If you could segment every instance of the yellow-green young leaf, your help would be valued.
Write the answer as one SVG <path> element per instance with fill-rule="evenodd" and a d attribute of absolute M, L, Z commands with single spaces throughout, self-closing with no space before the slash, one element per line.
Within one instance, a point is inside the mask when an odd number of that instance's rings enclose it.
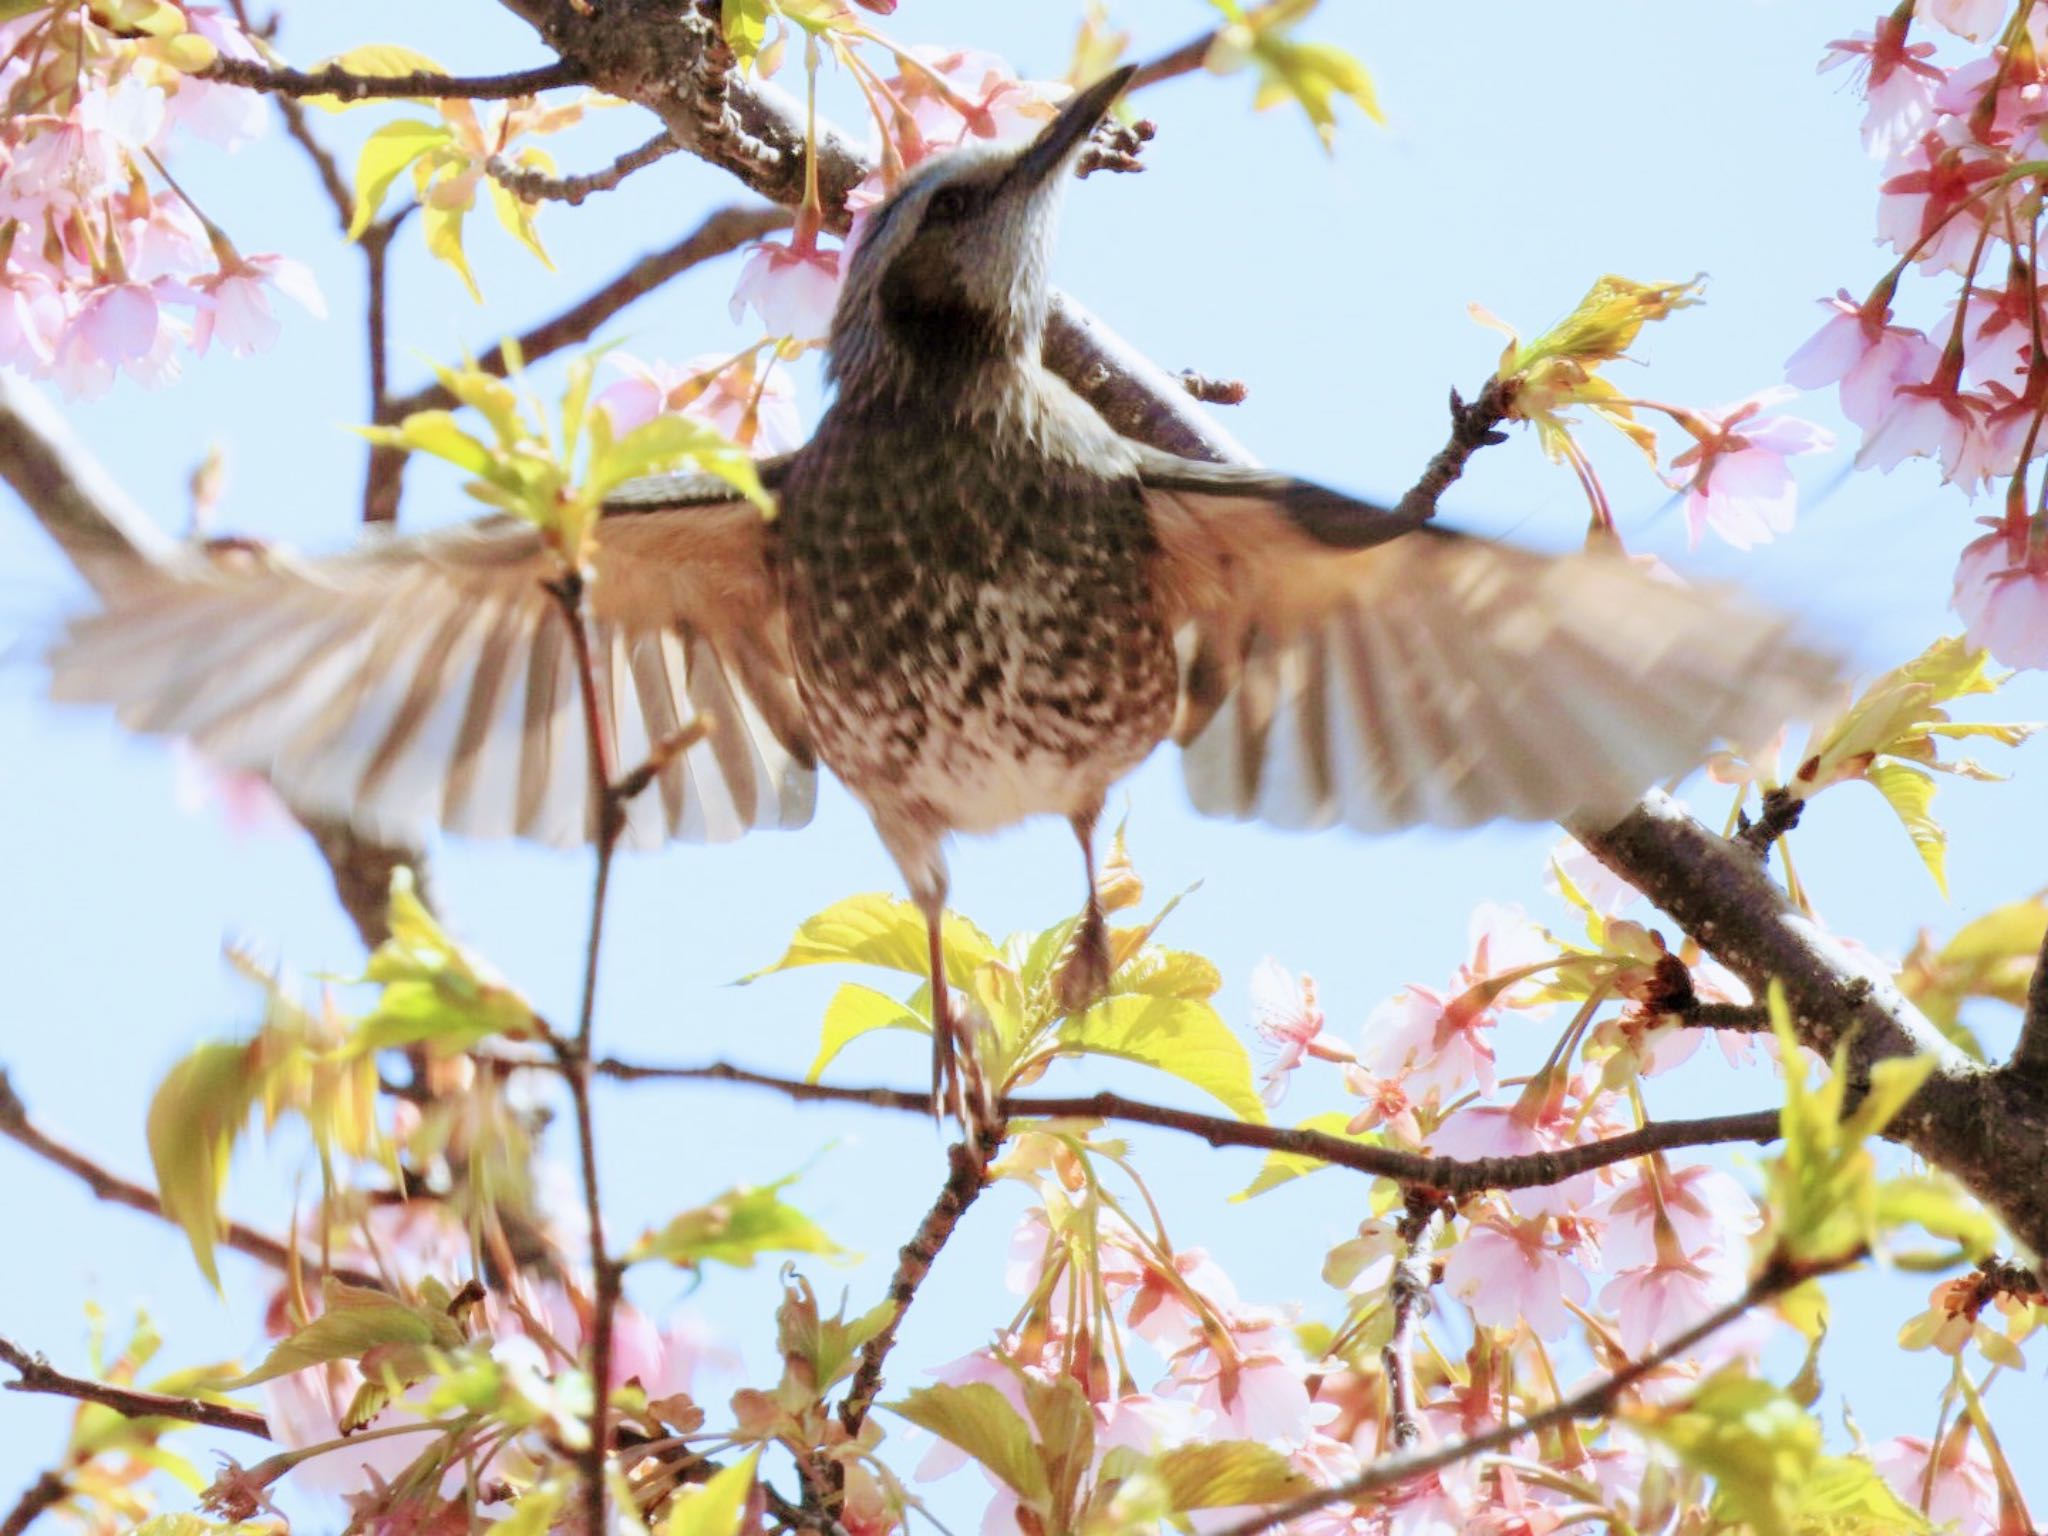
<path fill-rule="evenodd" d="M 1543 361 L 1560 360 L 1587 365 L 1618 359 L 1632 345 L 1644 325 L 1700 302 L 1701 281 L 1645 283 L 1608 273 L 1597 280 L 1569 315 L 1527 344 L 1517 345 L 1512 339 L 1501 363 L 1502 377 L 1524 373 Z"/>
<path fill-rule="evenodd" d="M 805 1253 L 832 1257 L 844 1253 L 812 1220 L 780 1199 L 780 1193 L 798 1177 L 793 1174 L 766 1187 L 737 1187 L 704 1206 L 678 1214 L 658 1231 L 648 1233 L 628 1256 L 630 1261 L 657 1259 L 688 1267 L 713 1260 L 735 1267 L 748 1268 L 763 1253 Z"/>
<path fill-rule="evenodd" d="M 1948 895 L 1945 870 L 1946 832 L 1930 813 L 1937 786 L 1933 778 L 1922 769 L 1899 761 L 1886 761 L 1872 765 L 1862 776 L 1880 793 L 1905 828 L 1944 898 Z"/>
<path fill-rule="evenodd" d="M 321 61 L 316 69 L 335 67 L 354 75 L 386 79 L 415 74 L 446 74 L 441 65 L 426 55 L 399 45 L 373 44 L 356 48 Z M 307 104 L 328 112 L 341 112 L 372 99 L 353 100 L 330 94 L 303 98 Z M 407 99 L 424 100 L 429 98 L 385 98 L 377 100 Z"/>
<path fill-rule="evenodd" d="M 0 23 L 10 21 L 52 4 L 54 0 L 0 0 Z"/>
<path fill-rule="evenodd" d="M 1254 1180 L 1243 1190 L 1231 1197 L 1234 1202 L 1242 1202 L 1300 1177 L 1323 1170 L 1331 1165 L 1310 1155 L 1283 1151 L 1275 1151 L 1268 1154 Z M 1346 1130 L 1350 1117 L 1341 1111 L 1320 1113 L 1300 1122 L 1296 1129 L 1331 1134 L 1360 1145 L 1381 1145 L 1381 1138 L 1374 1132 L 1352 1134 Z"/>
<path fill-rule="evenodd" d="M 858 1037 L 877 1030 L 896 1029 L 929 1034 L 932 1028 L 929 1018 L 905 1004 L 865 986 L 849 982 L 840 987 L 828 1005 L 822 1022 L 820 1050 L 807 1072 L 807 1081 L 815 1082 L 846 1045 Z"/>
<path fill-rule="evenodd" d="M 1061 1053 L 1106 1055 L 1155 1067 L 1202 1089 L 1247 1123 L 1266 1123 L 1266 1108 L 1255 1087 L 1250 1058 L 1243 1044 L 1208 1003 L 1176 997 L 1113 996 L 1081 1015 L 1064 1020 L 1058 1033 Z"/>
<path fill-rule="evenodd" d="M 1791 1491 L 1788 1511 L 1793 1528 L 1800 1533 L 1844 1532 L 1883 1536 L 1914 1536 L 1934 1529 L 1927 1517 L 1900 1500 L 1869 1461 L 1856 1456 L 1821 1456 Z"/>
<path fill-rule="evenodd" d="M 151 36 L 164 36 L 183 31 L 187 23 L 184 14 L 167 0 L 93 0 L 89 8 L 109 29 L 121 33 L 139 33 Z"/>
<path fill-rule="evenodd" d="M 1011 1489 L 1023 1503 L 1043 1515 L 1049 1509 L 1051 1491 L 1032 1429 L 993 1385 L 978 1382 L 964 1385 L 945 1384 L 915 1389 L 903 1399 L 888 1406 L 901 1417 L 965 1452 Z"/>
<path fill-rule="evenodd" d="M 769 17 L 768 0 L 722 0 L 722 23 L 725 40 L 744 70 L 753 66 L 763 46 Z"/>
<path fill-rule="evenodd" d="M 550 1478 L 530 1488 L 518 1497 L 511 1515 L 486 1527 L 491 1536 L 548 1536 L 574 1485 L 564 1479 Z"/>
<path fill-rule="evenodd" d="M 259 1065 L 251 1045 L 209 1042 L 172 1067 L 154 1096 L 147 1116 L 147 1137 L 164 1215 L 185 1231 L 200 1269 L 213 1285 L 220 1285 L 213 1249 L 221 1226 L 219 1205 L 232 1147 L 260 1093 Z"/>
<path fill-rule="evenodd" d="M 661 1527 L 662 1536 L 737 1536 L 746 1503 L 754 1484 L 759 1451 L 750 1451 L 744 1457 L 721 1469 L 700 1485 L 682 1487 L 675 1495 Z"/>
<path fill-rule="evenodd" d="M 493 209 L 503 227 L 518 240 L 549 270 L 554 270 L 554 264 L 539 238 L 535 223 L 539 205 L 523 201 L 495 178 L 489 178 L 488 185 Z M 552 172 L 552 159 L 537 149 L 528 149 L 517 156 L 520 166 Z"/>
<path fill-rule="evenodd" d="M 1980 1205 L 1949 1176 L 1933 1171 L 1890 1178 L 1879 1185 L 1877 1204 L 1879 1226 L 1890 1229 L 1909 1224 L 1917 1225 L 1934 1236 L 1955 1242 L 1972 1261 L 1983 1257 L 1998 1247 L 1999 1227 Z"/>
<path fill-rule="evenodd" d="M 1795 1536 L 1794 1512 L 1802 1483 L 1820 1461 L 1822 1430 L 1818 1422 L 1785 1393 L 1769 1383 L 1746 1376 L 1741 1367 L 1730 1367 L 1705 1381 L 1688 1399 L 1668 1407 L 1644 1407 L 1624 1414 L 1633 1429 L 1669 1448 L 1685 1465 L 1715 1479 L 1714 1511 L 1726 1520 L 1747 1522 L 1759 1536 Z"/>
<path fill-rule="evenodd" d="M 1221 989 L 1222 979 L 1216 965 L 1198 954 L 1146 945 L 1116 970 L 1110 981 L 1110 993 L 1200 1000 L 1212 997 Z"/>
<path fill-rule="evenodd" d="M 688 465 L 719 477 L 771 516 L 775 507 L 760 482 L 753 458 L 714 428 L 688 417 L 673 413 L 657 416 L 628 432 L 625 437 L 600 447 L 594 437 L 587 491 L 598 500 L 630 480 Z"/>
<path fill-rule="evenodd" d="M 1936 1059 L 1929 1054 L 1907 1058 L 1897 1057 L 1881 1061 L 1871 1066 L 1867 1091 L 1854 1110 L 1842 1123 L 1843 1138 L 1859 1146 L 1864 1140 L 1882 1133 L 1936 1069 Z"/>
<path fill-rule="evenodd" d="M 1160 1454 L 1152 1466 L 1155 1473 L 1165 1482 L 1172 1512 L 1275 1503 L 1308 1492 L 1314 1483 L 1277 1450 L 1256 1441 L 1215 1441 L 1184 1444 Z"/>
<path fill-rule="evenodd" d="M 364 144 L 356 165 L 353 209 L 348 235 L 351 240 L 360 238 L 377 214 L 393 182 L 418 158 L 452 142 L 452 134 L 447 127 L 407 118 L 380 126 Z"/>
<path fill-rule="evenodd" d="M 129 1528 L 129 1536 L 256 1536 L 273 1532 L 276 1527 L 267 1524 L 217 1523 L 189 1513 L 167 1513 L 155 1516 Z"/>
<path fill-rule="evenodd" d="M 781 959 L 740 979 L 743 985 L 777 972 L 810 965 L 844 963 L 871 965 L 923 978 L 929 969 L 925 918 L 912 903 L 878 893 L 851 897 L 804 921 Z M 948 911 L 942 929 L 944 960 L 950 982 L 961 986 L 982 965 L 998 957 L 995 944 L 965 918 Z"/>
<path fill-rule="evenodd" d="M 371 957 L 363 978 L 384 988 L 376 1009 L 358 1026 L 351 1048 L 364 1052 L 422 1043 L 445 1054 L 461 1051 L 493 1037 L 525 1038 L 535 1030 L 531 1007 L 482 962 L 471 956 L 445 932 L 417 896 L 410 870 L 401 868 L 394 872 L 388 913 L 390 936 Z"/>
<path fill-rule="evenodd" d="M 428 251 L 453 269 L 461 279 L 473 300 L 481 304 L 482 296 L 463 249 L 463 222 L 467 212 L 467 207 L 442 207 L 430 201 L 421 203 L 421 221 L 425 244 Z"/>
<path fill-rule="evenodd" d="M 485 476 L 491 473 L 494 461 L 490 448 L 461 428 L 453 414 L 442 409 L 411 413 L 394 426 L 375 426 L 358 429 L 361 435 L 381 446 L 426 453 L 445 460 L 474 475 Z"/>
<path fill-rule="evenodd" d="M 801 1362 L 803 1383 L 812 1394 L 821 1394 L 851 1373 L 858 1351 L 896 1318 L 896 1303 L 887 1300 L 850 1321 L 844 1318 L 844 1306 L 831 1318 L 822 1317 L 809 1283 L 799 1275 L 785 1278 L 785 1297 L 776 1314 L 778 1347 L 786 1361 Z"/>
<path fill-rule="evenodd" d="M 310 1322 L 274 1345 L 261 1365 L 247 1374 L 214 1384 L 223 1391 L 245 1388 L 312 1365 L 344 1360 L 361 1360 L 375 1350 L 451 1350 L 464 1342 L 460 1325 L 443 1310 L 399 1299 L 387 1293 L 329 1281 L 324 1291 L 325 1309 Z"/>
<path fill-rule="evenodd" d="M 1094 1412 L 1078 1382 L 1064 1373 L 1048 1381 L 1024 1374 L 1020 1381 L 1035 1432 L 1038 1452 L 1057 1526 L 1069 1523 L 1064 1517 L 1078 1506 L 1081 1483 L 1095 1459 Z"/>

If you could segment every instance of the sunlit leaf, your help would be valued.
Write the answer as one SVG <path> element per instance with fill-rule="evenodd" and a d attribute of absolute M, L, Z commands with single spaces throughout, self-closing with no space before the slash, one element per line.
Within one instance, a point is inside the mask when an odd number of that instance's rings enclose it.
<path fill-rule="evenodd" d="M 1032 1428 L 993 1385 L 977 1382 L 964 1385 L 943 1384 L 915 1389 L 889 1407 L 903 1418 L 961 1450 L 1009 1487 L 1026 1505 L 1043 1512 L 1049 1505 L 1051 1494 Z"/>
<path fill-rule="evenodd" d="M 360 1361 L 378 1349 L 452 1349 L 464 1342 L 460 1325 L 442 1309 L 403 1300 L 384 1292 L 329 1281 L 324 1291 L 325 1310 L 272 1347 L 261 1365 L 244 1375 L 215 1384 L 225 1390 L 245 1388 L 312 1365 L 344 1360 Z"/>
<path fill-rule="evenodd" d="M 845 963 L 871 965 L 923 978 L 929 969 L 925 918 L 912 903 L 877 893 L 847 898 L 803 922 L 781 959 L 740 979 L 744 984 L 781 971 L 818 964 Z M 942 926 L 943 953 L 948 976 L 956 985 L 965 981 L 981 965 L 997 958 L 996 945 L 968 920 L 949 910 Z"/>
<path fill-rule="evenodd" d="M 1255 1087 L 1250 1057 L 1241 1041 L 1210 1004 L 1182 997 L 1111 996 L 1083 1014 L 1070 1017 L 1061 1023 L 1058 1039 L 1062 1053 L 1104 1055 L 1152 1066 L 1178 1077 L 1210 1094 L 1243 1121 L 1265 1124 L 1268 1112 Z"/>
<path fill-rule="evenodd" d="M 678 1489 L 661 1527 L 662 1536 L 736 1536 L 755 1478 L 759 1451 L 752 1451 L 718 1471 L 702 1484 Z"/>
<path fill-rule="evenodd" d="M 466 207 L 444 207 L 425 201 L 421 207 L 421 222 L 425 244 L 429 252 L 452 268 L 461 279 L 473 300 L 482 303 L 482 295 L 463 248 L 463 224 L 467 211 Z"/>
<path fill-rule="evenodd" d="M 1231 1197 L 1234 1202 L 1244 1201 L 1306 1175 L 1318 1172 L 1333 1165 L 1310 1155 L 1285 1151 L 1273 1151 L 1268 1153 L 1253 1181 L 1243 1190 Z M 1342 1112 L 1322 1112 L 1298 1123 L 1297 1129 L 1325 1133 L 1362 1145 L 1381 1145 L 1381 1138 L 1374 1132 L 1352 1133 L 1346 1129 L 1350 1116 Z"/>
<path fill-rule="evenodd" d="M 390 936 L 371 957 L 363 978 L 383 987 L 377 1007 L 357 1028 L 353 1048 L 365 1052 L 422 1043 L 444 1053 L 465 1050 L 493 1037 L 526 1038 L 537 1028 L 530 1006 L 486 965 L 453 940 L 418 898 L 410 870 L 394 871 L 388 912 Z"/>
<path fill-rule="evenodd" d="M 388 79 L 417 74 L 445 74 L 443 67 L 430 57 L 406 47 L 390 44 L 372 44 L 358 47 L 320 61 L 314 69 L 338 68 L 352 75 Z M 326 112 L 341 112 L 373 100 L 425 100 L 430 98 L 371 98 L 351 99 L 333 94 L 304 97 L 305 104 Z"/>
<path fill-rule="evenodd" d="M 854 1039 L 877 1030 L 894 1029 L 929 1034 L 932 1026 L 929 1018 L 887 995 L 855 983 L 844 984 L 839 988 L 828 1005 L 822 1022 L 820 1048 L 806 1075 L 808 1081 L 817 1082 L 830 1063 Z"/>
<path fill-rule="evenodd" d="M 767 1186 L 735 1188 L 706 1205 L 678 1214 L 660 1229 L 644 1236 L 628 1257 L 633 1261 L 656 1259 L 687 1266 L 714 1261 L 742 1268 L 750 1267 L 764 1253 L 804 1253 L 835 1256 L 845 1252 L 808 1217 L 780 1199 L 780 1192 L 795 1182 L 795 1174 Z"/>
<path fill-rule="evenodd" d="M 209 1042 L 173 1066 L 153 1097 L 147 1119 L 147 1137 L 164 1215 L 185 1231 L 200 1269 L 217 1288 L 220 1283 L 213 1250 L 221 1227 L 219 1205 L 233 1143 L 247 1122 L 259 1094 L 255 1056 L 247 1044 Z"/>
<path fill-rule="evenodd" d="M 1295 1467 L 1282 1452 L 1256 1441 L 1222 1441 L 1193 1442 L 1165 1451 L 1156 1458 L 1154 1469 L 1167 1485 L 1170 1507 L 1174 1512 L 1274 1503 L 1306 1493 L 1314 1486 L 1313 1481 Z"/>
<path fill-rule="evenodd" d="M 380 126 L 366 141 L 356 163 L 354 205 L 347 237 L 352 240 L 360 238 L 377 214 L 393 182 L 419 158 L 452 142 L 452 133 L 444 126 L 411 119 L 403 119 Z"/>
<path fill-rule="evenodd" d="M 769 0 L 722 0 L 721 15 L 724 39 L 743 69 L 752 67 L 764 44 L 769 17 Z"/>

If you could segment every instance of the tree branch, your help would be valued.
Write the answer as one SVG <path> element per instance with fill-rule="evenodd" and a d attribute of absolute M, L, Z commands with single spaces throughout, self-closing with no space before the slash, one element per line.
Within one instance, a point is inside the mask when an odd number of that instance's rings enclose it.
<path fill-rule="evenodd" d="M 609 166 L 598 171 L 568 176 L 553 176 L 529 167 L 519 167 L 498 156 L 486 162 L 486 172 L 515 196 L 527 202 L 560 201 L 576 207 L 594 193 L 616 189 L 627 176 L 683 149 L 665 129 L 634 149 L 621 153 Z"/>
<path fill-rule="evenodd" d="M 88 1157 L 46 1135 L 29 1120 L 26 1108 L 4 1071 L 0 1069 L 0 1134 L 37 1156 L 82 1180 L 98 1199 L 168 1221 L 157 1195 L 147 1188 L 117 1176 Z M 220 1243 L 281 1270 L 291 1263 L 291 1251 L 284 1242 L 238 1222 L 227 1222 Z M 335 1265 L 324 1272 L 351 1285 L 381 1289 L 385 1282 L 373 1273 Z M 310 1271 L 323 1268 L 318 1254 L 303 1254 L 299 1262 Z"/>
<path fill-rule="evenodd" d="M 691 232 L 670 246 L 647 254 L 579 302 L 520 334 L 515 340 L 528 363 L 586 341 L 612 317 L 683 272 L 791 224 L 790 211 L 775 207 L 729 207 L 711 213 Z M 445 388 L 436 382 L 389 403 L 393 420 L 421 410 L 450 408 L 457 402 Z M 477 366 L 501 377 L 507 365 L 503 347 L 496 347 L 483 354 Z"/>
<path fill-rule="evenodd" d="M 1235 1146 L 1304 1156 L 1420 1189 L 1461 1196 L 1486 1190 L 1540 1187 L 1655 1151 L 1737 1142 L 1770 1143 L 1780 1134 L 1777 1110 L 1650 1123 L 1631 1132 L 1542 1153 L 1469 1159 L 1404 1152 L 1314 1130 L 1260 1124 L 1152 1104 L 1109 1092 L 1074 1097 L 1008 1096 L 997 1102 L 998 1115 L 1010 1119 L 1101 1119 L 1146 1124 L 1195 1136 L 1216 1147 Z M 719 1082 L 764 1088 L 801 1102 L 833 1102 L 928 1115 L 933 1112 L 930 1094 L 879 1087 L 840 1087 L 787 1079 L 721 1063 L 697 1067 L 638 1064 L 607 1058 L 592 1063 L 594 1073 L 623 1081 L 659 1080 Z M 502 1067 L 548 1066 L 547 1062 L 485 1058 Z"/>
<path fill-rule="evenodd" d="M 5 1338 L 0 1338 L 0 1360 L 19 1373 L 19 1379 L 5 1384 L 10 1391 L 61 1396 L 106 1407 L 131 1419 L 166 1418 L 271 1439 L 271 1433 L 263 1415 L 227 1404 L 162 1395 L 74 1377 L 58 1372 L 40 1355 L 27 1352 Z"/>
<path fill-rule="evenodd" d="M 1507 440 L 1500 427 L 1507 418 L 1519 388 L 1519 381 L 1495 376 L 1488 381 L 1477 398 L 1468 404 L 1454 388 L 1450 393 L 1451 436 L 1430 460 L 1419 479 L 1394 508 L 1398 516 L 1433 517 L 1442 494 L 1460 478 L 1468 461 L 1480 448 Z"/>
<path fill-rule="evenodd" d="M 913 1236 L 899 1251 L 899 1261 L 886 1297 L 895 1307 L 889 1322 L 861 1349 L 859 1364 L 840 1409 L 841 1424 L 850 1439 L 856 1439 L 881 1388 L 885 1361 L 895 1342 L 903 1319 L 939 1254 L 963 1216 L 989 1182 L 988 1165 L 1002 1133 L 992 1130 L 978 1147 L 963 1141 L 949 1148 L 950 1175 Z"/>
<path fill-rule="evenodd" d="M 2031 1084 L 2048 1093 L 2048 935 L 2044 935 L 2042 950 L 2029 983 L 2023 1019 L 2015 1048 L 2005 1070 L 2016 1080 Z"/>
<path fill-rule="evenodd" d="M 45 1471 L 20 1497 L 4 1519 L 0 1519 L 0 1536 L 22 1536 L 43 1513 L 66 1499 L 73 1491 L 59 1469 Z"/>
<path fill-rule="evenodd" d="M 1443 1204 L 1426 1196 L 1411 1195 L 1398 1232 L 1406 1246 L 1390 1277 L 1388 1293 L 1392 1320 L 1391 1334 L 1381 1354 L 1386 1393 L 1388 1438 L 1396 1451 L 1405 1451 L 1421 1439 L 1413 1361 L 1414 1340 L 1422 1318 L 1430 1311 L 1430 1294 L 1436 1279 L 1434 1251 L 1437 1236 L 1447 1216 Z"/>
<path fill-rule="evenodd" d="M 437 99 L 506 99 L 531 95 L 543 90 L 584 83 L 574 67 L 561 60 L 529 69 L 491 76 L 463 77 L 428 71 L 389 76 L 363 75 L 332 64 L 309 72 L 250 60 L 219 57 L 195 77 L 290 97 L 333 95 L 347 101 L 398 98 Z"/>
<path fill-rule="evenodd" d="M 1539 1411 L 1488 1430 L 1428 1449 L 1380 1457 L 1358 1476 L 1275 1506 L 1214 1532 L 1212 1536 L 1254 1536 L 1338 1503 L 1351 1503 L 1506 1446 L 1523 1437 L 1572 1420 L 1610 1414 L 1627 1390 L 1747 1313 L 1751 1309 L 1811 1279 L 1846 1269 L 1862 1259 L 1860 1252 L 1831 1262 L 1802 1264 L 1780 1259 L 1767 1263 L 1740 1296 L 1642 1358 Z"/>

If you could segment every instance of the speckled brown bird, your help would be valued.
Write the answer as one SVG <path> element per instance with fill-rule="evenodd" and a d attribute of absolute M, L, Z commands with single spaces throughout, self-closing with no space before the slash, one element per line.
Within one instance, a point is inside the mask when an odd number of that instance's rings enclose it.
<path fill-rule="evenodd" d="M 1756 739 L 1816 697 L 1831 669 L 1778 619 L 1719 595 L 1661 583 L 1611 555 L 1548 556 L 1452 533 L 1272 472 L 1180 460 L 1122 438 L 1041 362 L 1049 256 L 1065 174 L 1128 78 L 1123 71 L 1076 95 L 1029 145 L 962 149 L 919 168 L 874 214 L 848 270 L 830 336 L 834 399 L 805 447 L 761 468 L 781 510 L 772 522 L 712 481 L 672 476 L 630 486 L 606 511 L 589 588 L 602 715 L 614 764 L 633 765 L 698 716 L 714 727 L 630 806 L 627 840 L 718 839 L 807 821 L 821 762 L 864 804 L 928 921 L 934 982 L 934 1091 L 966 1118 L 988 1113 L 939 945 L 949 833 L 989 831 L 1041 813 L 1067 817 L 1090 864 L 1089 894 L 1060 983 L 1065 1007 L 1084 1007 L 1106 980 L 1109 946 L 1092 876 L 1092 834 L 1107 791 L 1165 739 L 1179 744 L 1199 810 L 1290 827 L 1447 825 L 1617 811 L 1654 779 L 1695 765 L 1718 736 Z M 568 629 L 541 587 L 549 559 L 531 527 L 495 518 L 315 561 L 276 551 L 145 575 L 71 630 L 52 658 L 58 697 L 113 702 L 129 727 L 188 736 L 217 763 L 267 774 L 291 803 L 393 838 L 435 822 L 457 833 L 579 842 L 596 823 Z"/>

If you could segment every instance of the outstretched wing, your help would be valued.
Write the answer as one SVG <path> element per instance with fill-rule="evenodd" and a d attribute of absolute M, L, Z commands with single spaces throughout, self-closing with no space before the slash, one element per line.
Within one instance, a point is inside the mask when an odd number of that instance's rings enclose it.
<path fill-rule="evenodd" d="M 73 625 L 50 657 L 57 699 L 113 704 L 128 728 L 187 737 L 214 763 L 265 774 L 296 809 L 344 818 L 372 836 L 410 838 L 431 823 L 475 837 L 519 836 L 564 846 L 591 836 L 593 812 L 581 679 L 564 616 L 541 584 L 551 568 L 536 530 L 512 519 L 494 518 L 316 560 L 272 550 L 231 550 L 175 571 L 150 571 Z M 606 511 L 590 593 L 596 690 L 615 773 L 625 774 L 701 716 L 710 732 L 667 764 L 629 809 L 629 842 L 728 840 L 754 828 L 799 826 L 810 818 L 814 797 L 813 753 L 792 678 L 768 522 L 710 477 L 669 476 L 627 487 Z"/>
<path fill-rule="evenodd" d="M 1194 804 L 1204 813 L 1303 829 L 1340 822 L 1362 830 L 1618 813 L 1656 780 L 1697 766 L 1719 737 L 1753 744 L 1827 696 L 1836 675 L 1832 662 L 1798 641 L 1789 623 L 1721 591 L 1677 586 L 1611 554 L 1545 555 L 1454 533 L 1279 476 L 1150 455 L 1142 469 L 1181 660 L 1181 695 L 1174 730 Z"/>

